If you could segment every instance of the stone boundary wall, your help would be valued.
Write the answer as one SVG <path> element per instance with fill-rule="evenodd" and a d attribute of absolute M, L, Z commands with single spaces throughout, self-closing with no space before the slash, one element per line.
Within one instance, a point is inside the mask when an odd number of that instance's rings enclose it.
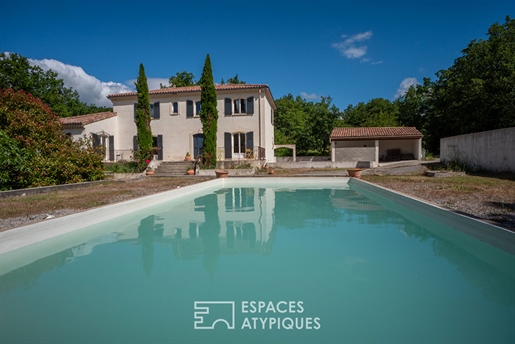
<path fill-rule="evenodd" d="M 510 171 L 515 173 L 515 127 L 507 128 L 444 138 L 440 139 L 440 160 L 449 162 L 456 160 L 467 165 L 471 168 L 477 168 L 500 172 Z"/>

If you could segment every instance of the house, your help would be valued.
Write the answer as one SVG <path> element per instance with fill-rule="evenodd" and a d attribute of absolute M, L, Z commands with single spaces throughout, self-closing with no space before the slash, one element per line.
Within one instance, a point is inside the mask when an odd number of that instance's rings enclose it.
<path fill-rule="evenodd" d="M 227 84 L 223 85 L 215 85 L 217 96 L 218 121 L 217 140 L 217 161 L 275 161 L 273 152 L 274 138 L 274 113 L 276 106 L 268 85 L 262 84 Z M 188 152 L 195 157 L 201 153 L 203 141 L 202 124 L 199 117 L 200 105 L 200 86 L 166 88 L 148 91 L 151 105 L 151 127 L 154 138 L 157 159 L 165 161 L 182 161 Z M 137 128 L 134 120 L 137 96 L 135 92 L 108 95 L 113 104 L 113 112 L 107 112 L 61 119 L 65 132 L 76 139 L 84 135 L 92 135 L 95 145 L 103 145 L 106 149 L 106 161 L 131 160 L 137 146 Z"/>
<path fill-rule="evenodd" d="M 423 134 L 414 127 L 349 127 L 345 128 L 334 128 L 330 136 L 331 148 L 331 162 L 348 161 L 355 161 L 357 167 L 377 167 L 380 161 L 420 160 L 422 156 L 422 140 Z"/>

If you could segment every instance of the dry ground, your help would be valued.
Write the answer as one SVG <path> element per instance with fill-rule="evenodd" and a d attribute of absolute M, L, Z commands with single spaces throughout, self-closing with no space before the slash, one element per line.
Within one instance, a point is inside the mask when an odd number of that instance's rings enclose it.
<path fill-rule="evenodd" d="M 515 230 L 515 175 L 461 176 L 442 178 L 428 177 L 423 175 L 425 167 L 417 166 L 370 170 L 363 176 L 364 180 L 443 206 L 484 219 L 498 222 L 501 226 Z M 61 216 L 112 203 L 119 202 L 200 182 L 211 179 L 195 177 L 163 178 L 148 177 L 139 179 L 120 182 L 108 181 L 78 190 L 62 191 L 39 195 L 0 199 L 0 231 L 45 219 L 48 215 Z M 347 175 L 344 170 L 324 170 L 306 169 L 284 170 L 276 169 L 275 176 L 326 175 Z"/>

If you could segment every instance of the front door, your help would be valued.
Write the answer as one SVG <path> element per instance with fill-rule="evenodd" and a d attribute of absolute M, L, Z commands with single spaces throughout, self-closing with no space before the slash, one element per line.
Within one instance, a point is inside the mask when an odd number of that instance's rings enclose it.
<path fill-rule="evenodd" d="M 244 159 L 245 157 L 246 141 L 246 137 L 245 133 L 236 133 L 234 134 L 233 135 L 233 158 L 240 159 Z"/>
<path fill-rule="evenodd" d="M 194 136 L 193 134 L 194 147 L 193 156 L 195 159 L 200 155 L 202 154 L 202 150 L 204 138 L 204 135 L 202 134 L 195 134 Z"/>

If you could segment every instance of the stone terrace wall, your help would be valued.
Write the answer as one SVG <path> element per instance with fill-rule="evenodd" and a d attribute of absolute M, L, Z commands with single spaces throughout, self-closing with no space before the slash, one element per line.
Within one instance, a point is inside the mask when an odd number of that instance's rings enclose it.
<path fill-rule="evenodd" d="M 508 128 L 469 134 L 443 138 L 440 141 L 440 157 L 441 161 L 450 161 L 457 160 L 466 164 L 473 168 L 480 168 L 495 171 L 506 171 L 515 172 L 515 127 Z"/>

